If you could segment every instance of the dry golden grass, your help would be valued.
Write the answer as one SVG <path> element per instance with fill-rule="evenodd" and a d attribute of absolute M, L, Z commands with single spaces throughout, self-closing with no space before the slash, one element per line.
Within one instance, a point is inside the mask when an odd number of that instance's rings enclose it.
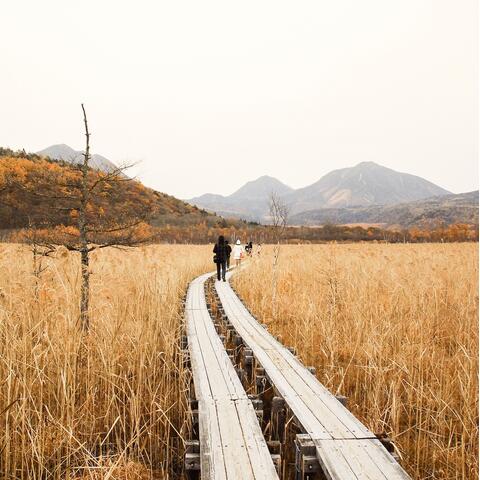
<path fill-rule="evenodd" d="M 273 333 L 281 336 L 285 344 L 295 346 L 305 364 L 315 366 L 320 380 L 333 392 L 348 395 L 350 409 L 375 432 L 387 432 L 393 437 L 403 457 L 402 463 L 415 479 L 478 479 L 478 378 L 478 244 L 398 245 L 329 245 L 313 246 L 283 246 L 281 250 L 278 269 L 278 297 L 275 316 L 272 304 L 272 251 L 267 249 L 236 277 L 234 283 L 254 314 L 267 323 Z"/>
<path fill-rule="evenodd" d="M 35 279 L 32 274 L 32 255 L 25 246 L 0 244 L 0 479 L 111 479 L 126 480 L 156 478 L 172 478 L 171 474 L 182 460 L 177 456 L 182 447 L 181 438 L 189 427 L 186 412 L 186 383 L 188 376 L 183 369 L 178 352 L 179 329 L 181 316 L 180 301 L 189 280 L 211 268 L 210 248 L 190 246 L 152 246 L 126 252 L 110 249 L 94 253 L 92 260 L 92 329 L 87 338 L 81 339 L 76 325 L 79 309 L 79 262 L 75 255 L 64 251 L 48 262 L 50 267 L 42 274 L 37 298 L 35 294 Z"/>
<path fill-rule="evenodd" d="M 37 297 L 31 255 L 26 247 L 0 244 L 0 479 L 103 479 L 120 480 L 174 478 L 181 460 L 182 440 L 188 429 L 186 408 L 188 373 L 183 369 L 178 352 L 181 313 L 180 300 L 191 277 L 212 269 L 210 247 L 180 246 L 153 246 L 130 251 L 106 250 L 92 255 L 92 331 L 86 339 L 80 339 L 77 328 L 79 279 L 78 258 L 65 251 L 58 254 L 41 277 Z M 477 441 L 478 289 L 477 280 L 478 244 L 420 245 L 359 245 L 282 246 L 278 271 L 277 315 L 273 317 L 271 248 L 267 248 L 234 281 L 253 311 L 289 344 L 296 346 L 304 363 L 316 366 L 319 378 L 332 391 L 348 395 L 350 408 L 374 431 L 391 433 L 403 457 L 403 464 L 416 479 L 477 479 Z"/>

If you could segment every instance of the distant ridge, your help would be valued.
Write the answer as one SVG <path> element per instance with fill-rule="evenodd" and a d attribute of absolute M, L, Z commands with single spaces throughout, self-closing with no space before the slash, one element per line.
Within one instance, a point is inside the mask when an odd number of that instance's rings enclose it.
<path fill-rule="evenodd" d="M 436 196 L 448 195 L 452 193 L 420 177 L 386 168 L 374 162 L 362 162 L 353 167 L 335 170 L 325 175 L 309 186 L 295 190 L 272 177 L 264 176 L 246 184 L 234 193 L 228 196 L 208 194 L 188 200 L 192 204 L 223 215 L 234 216 L 264 222 L 268 222 L 268 195 L 273 191 L 280 195 L 288 206 L 291 215 L 324 208 L 341 208 L 377 205 L 392 205 L 415 201 Z"/>
<path fill-rule="evenodd" d="M 79 164 L 83 162 L 84 151 L 77 151 L 65 144 L 57 144 L 48 147 L 40 151 L 36 152 L 39 155 L 48 157 L 55 160 L 62 160 L 69 163 L 75 164 Z M 90 166 L 98 170 L 106 172 L 110 172 L 116 169 L 117 167 L 113 162 L 98 154 L 92 154 L 90 160 Z"/>
<path fill-rule="evenodd" d="M 479 225 L 479 190 L 471 192 L 438 196 L 420 200 L 392 205 L 377 205 L 357 207 L 335 208 L 325 208 L 303 212 L 293 215 L 290 219 L 291 224 L 298 225 L 318 226 L 328 224 L 346 225 L 351 224 L 379 224 L 385 227 L 394 227 L 409 228 L 413 227 L 426 228 L 432 228 L 460 223 L 474 225 Z"/>

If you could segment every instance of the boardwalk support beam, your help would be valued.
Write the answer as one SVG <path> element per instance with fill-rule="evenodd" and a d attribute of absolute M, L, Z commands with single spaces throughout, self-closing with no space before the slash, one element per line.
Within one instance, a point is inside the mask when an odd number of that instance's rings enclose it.
<path fill-rule="evenodd" d="M 324 477 L 321 471 L 320 465 L 316 456 L 316 448 L 309 434 L 297 434 L 295 441 L 295 480 L 306 480 L 304 479 L 312 480 L 323 479 Z"/>
<path fill-rule="evenodd" d="M 185 467 L 186 475 L 189 480 L 197 480 L 200 475 L 200 445 L 198 440 L 192 440 L 186 441 L 185 450 Z"/>
<path fill-rule="evenodd" d="M 271 418 L 273 430 L 272 433 L 272 437 L 276 440 L 278 440 L 283 443 L 284 439 L 286 416 L 285 402 L 283 398 L 277 396 L 273 396 L 271 404 Z"/>
<path fill-rule="evenodd" d="M 378 439 L 384 447 L 397 462 L 400 460 L 399 456 L 396 451 L 395 448 L 393 440 L 385 433 L 380 433 L 382 434 L 376 434 L 376 435 Z"/>

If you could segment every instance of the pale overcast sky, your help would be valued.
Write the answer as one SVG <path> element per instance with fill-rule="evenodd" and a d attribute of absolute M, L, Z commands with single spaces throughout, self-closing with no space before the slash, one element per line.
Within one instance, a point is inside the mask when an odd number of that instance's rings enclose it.
<path fill-rule="evenodd" d="M 116 162 L 141 161 L 138 176 L 149 186 L 183 198 L 210 192 L 227 194 L 259 175 L 269 174 L 296 188 L 310 184 L 331 170 L 369 161 L 424 177 L 454 192 L 478 189 L 478 0 L 419 0 L 211 1 L 15 0 L 0 3 L 0 145 L 35 151 L 60 142 L 81 150 L 83 143 L 80 102 L 85 102 L 93 134 L 92 150 Z"/>

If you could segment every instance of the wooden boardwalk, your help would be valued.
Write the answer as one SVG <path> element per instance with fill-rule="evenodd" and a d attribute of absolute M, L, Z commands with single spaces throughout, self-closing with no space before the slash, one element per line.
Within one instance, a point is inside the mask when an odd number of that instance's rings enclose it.
<path fill-rule="evenodd" d="M 185 308 L 187 335 L 196 399 L 198 403 L 200 464 L 201 479 L 256 480 L 278 479 L 277 473 L 259 424 L 255 410 L 244 389 L 217 333 L 207 308 L 204 289 L 204 284 L 211 274 L 206 274 L 194 280 L 188 288 Z M 186 455 L 187 470 L 191 466 L 188 462 L 196 463 L 195 457 Z"/>
<path fill-rule="evenodd" d="M 330 479 L 355 480 L 359 479 L 372 480 L 402 480 L 410 478 L 377 438 L 332 395 L 297 358 L 262 327 L 248 311 L 228 283 L 215 282 L 216 290 L 226 315 L 245 345 L 251 350 L 256 360 L 263 368 L 270 383 L 284 400 L 307 436 L 325 478 Z"/>

